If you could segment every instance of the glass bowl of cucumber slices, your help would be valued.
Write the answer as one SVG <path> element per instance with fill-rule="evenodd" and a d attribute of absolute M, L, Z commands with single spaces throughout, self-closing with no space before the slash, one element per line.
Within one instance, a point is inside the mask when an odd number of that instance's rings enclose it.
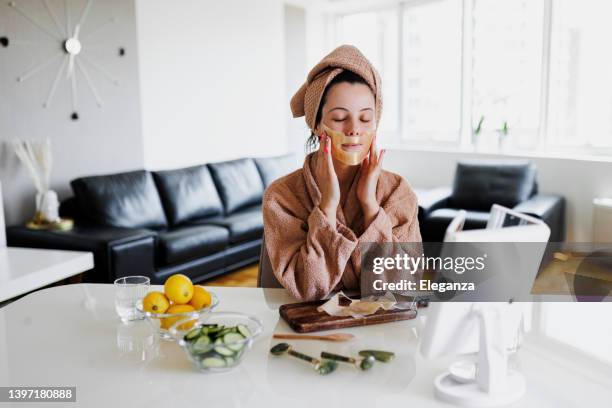
<path fill-rule="evenodd" d="M 219 372 L 226 371 L 238 365 L 251 346 L 254 340 L 263 331 L 263 324 L 259 318 L 236 312 L 211 312 L 199 316 L 192 325 L 193 317 L 175 323 L 170 329 L 170 333 L 182 348 L 198 370 L 205 372 Z M 185 327 L 186 320 L 189 324 L 190 328 Z"/>

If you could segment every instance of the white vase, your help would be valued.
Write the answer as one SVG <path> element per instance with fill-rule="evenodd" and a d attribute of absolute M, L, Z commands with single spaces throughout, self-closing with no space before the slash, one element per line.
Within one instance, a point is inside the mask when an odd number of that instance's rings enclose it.
<path fill-rule="evenodd" d="M 37 218 L 40 217 L 43 221 L 50 222 L 56 222 L 60 221 L 59 212 L 59 201 L 56 192 L 52 190 L 48 190 L 44 192 L 36 194 L 36 206 Z"/>

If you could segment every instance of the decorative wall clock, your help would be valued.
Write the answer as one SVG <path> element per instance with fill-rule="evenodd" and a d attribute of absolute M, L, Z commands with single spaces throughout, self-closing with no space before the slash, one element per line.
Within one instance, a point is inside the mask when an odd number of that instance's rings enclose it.
<path fill-rule="evenodd" d="M 70 88 L 72 110 L 70 118 L 75 121 L 79 119 L 77 91 L 77 71 L 80 73 L 95 100 L 98 107 L 103 107 L 103 102 L 97 87 L 90 73 L 90 69 L 94 69 L 114 85 L 119 85 L 118 80 L 90 55 L 85 52 L 88 48 L 87 41 L 107 28 L 110 24 L 115 22 L 114 18 L 109 19 L 99 26 L 87 32 L 86 36 L 82 36 L 82 31 L 93 4 L 93 0 L 87 0 L 84 4 L 79 1 L 80 11 L 74 25 L 72 23 L 73 1 L 63 0 L 63 19 L 59 19 L 56 9 L 52 7 L 48 0 L 40 0 L 42 13 L 47 13 L 55 27 L 50 28 L 24 9 L 15 1 L 9 1 L 8 6 L 30 23 L 30 25 L 48 36 L 57 44 L 58 52 L 18 75 L 16 81 L 23 82 L 42 72 L 60 58 L 61 62 L 52 81 L 49 85 L 46 97 L 42 104 L 43 108 L 49 108 L 61 83 L 67 83 Z M 3 35 L 0 39 L 0 46 L 7 48 L 11 45 L 11 38 Z M 122 57 L 126 54 L 124 47 L 119 47 L 117 56 Z"/>

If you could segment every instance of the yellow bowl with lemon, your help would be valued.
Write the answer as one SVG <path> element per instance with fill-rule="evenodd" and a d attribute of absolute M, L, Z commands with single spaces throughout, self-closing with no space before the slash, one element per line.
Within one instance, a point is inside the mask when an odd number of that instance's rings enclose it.
<path fill-rule="evenodd" d="M 137 308 L 155 328 L 161 338 L 169 340 L 173 339 L 169 332 L 170 327 L 180 320 L 186 320 L 183 329 L 189 329 L 198 317 L 213 310 L 218 305 L 219 301 L 216 295 L 202 286 L 194 285 L 188 276 L 176 274 L 169 277 L 164 284 L 163 291 L 151 291 L 139 302 Z M 195 318 L 192 322 L 187 319 L 191 317 Z"/>

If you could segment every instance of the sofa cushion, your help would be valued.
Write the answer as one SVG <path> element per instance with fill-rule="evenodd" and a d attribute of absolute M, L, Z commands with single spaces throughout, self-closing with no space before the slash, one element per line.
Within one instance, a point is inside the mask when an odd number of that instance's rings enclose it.
<path fill-rule="evenodd" d="M 511 208 L 530 197 L 536 190 L 535 180 L 536 176 L 536 170 L 535 165 L 528 161 L 484 160 L 473 160 L 469 161 L 460 161 L 457 166 L 451 199 L 451 204 L 457 208 L 489 211 L 493 204 L 498 204 Z"/>
<path fill-rule="evenodd" d="M 146 171 L 142 170 L 130 172 L 99 176 L 84 177 L 73 180 L 71 184 L 74 193 L 80 210 L 87 219 L 95 224 L 99 225 L 130 228 L 158 228 L 165 227 L 167 223 L 160 198 L 151 174 Z"/>
<path fill-rule="evenodd" d="M 170 225 L 178 225 L 191 219 L 213 215 L 222 214 L 223 208 L 221 200 L 216 189 L 207 165 L 201 165 L 192 167 L 180 169 L 154 172 L 153 175 Z"/>
<path fill-rule="evenodd" d="M 240 210 L 230 215 L 222 217 L 215 217 L 207 219 L 194 220 L 191 224 L 202 225 L 217 225 L 226 228 L 229 232 L 229 238 L 230 244 L 235 244 L 243 242 L 262 238 L 263 232 L 263 222 L 262 207 L 259 205 Z"/>
<path fill-rule="evenodd" d="M 225 214 L 230 214 L 242 208 L 252 205 L 261 203 L 264 187 L 256 166 L 252 159 L 247 158 L 235 160 L 208 164 L 217 189 L 224 205 Z"/>
<path fill-rule="evenodd" d="M 219 226 L 211 225 L 202 225 L 198 226 L 184 226 L 168 231 L 158 233 L 158 247 L 160 251 L 158 259 L 164 264 L 169 265 L 184 262 L 189 260 L 206 256 L 223 250 L 228 244 L 229 233 L 227 229 Z"/>
<path fill-rule="evenodd" d="M 280 156 L 261 158 L 255 158 L 254 160 L 265 187 L 266 188 L 275 180 L 289 173 L 297 168 L 297 163 L 295 155 L 290 154 Z"/>

